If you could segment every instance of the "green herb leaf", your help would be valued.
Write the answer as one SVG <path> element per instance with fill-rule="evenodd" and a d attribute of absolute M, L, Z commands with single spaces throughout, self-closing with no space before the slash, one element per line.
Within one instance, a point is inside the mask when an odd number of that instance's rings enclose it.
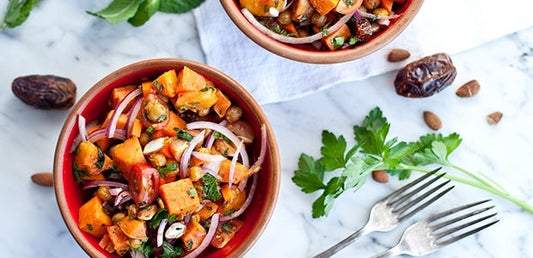
<path fill-rule="evenodd" d="M 361 143 L 362 152 L 365 153 L 381 156 L 384 150 L 386 137 L 389 131 L 390 125 L 385 117 L 383 117 L 382 111 L 378 108 L 373 108 L 363 121 L 362 126 L 354 126 L 355 139 L 360 145 Z"/>
<path fill-rule="evenodd" d="M 9 0 L 5 14 L 1 24 L 0 25 L 0 32 L 6 27 L 13 28 L 18 26 L 25 22 L 29 16 L 32 9 L 42 0 Z"/>
<path fill-rule="evenodd" d="M 159 11 L 167 13 L 184 13 L 189 11 L 201 5 L 205 0 L 161 0 L 161 5 L 160 3 Z"/>
<path fill-rule="evenodd" d="M 92 12 L 88 11 L 86 12 L 90 14 L 105 19 L 110 23 L 114 24 L 119 22 L 126 21 L 131 18 L 134 17 L 141 3 L 141 0 L 113 0 L 107 7 L 97 12 Z"/>
<path fill-rule="evenodd" d="M 346 188 L 356 188 L 353 190 L 357 190 L 365 183 L 368 176 L 377 166 L 379 164 L 379 160 L 371 156 L 359 156 L 351 158 L 351 162 L 346 166 L 342 173 L 342 175 L 350 179 L 350 181 L 346 184 Z"/>
<path fill-rule="evenodd" d="M 217 180 L 214 176 L 208 173 L 206 173 L 201 179 L 204 184 L 203 191 L 203 196 L 207 199 L 214 201 L 216 201 L 223 197 L 221 193 L 218 185 Z"/>
<path fill-rule="evenodd" d="M 184 254 L 185 252 L 183 248 L 179 246 L 174 246 L 171 244 L 165 241 L 164 240 L 162 245 L 163 249 L 163 254 L 161 254 L 161 257 L 164 258 L 174 258 Z"/>
<path fill-rule="evenodd" d="M 312 157 L 303 153 L 300 157 L 298 165 L 299 169 L 295 171 L 292 180 L 296 185 L 300 187 L 302 191 L 306 193 L 310 193 L 322 189 L 323 189 L 327 186 L 322 182 L 324 177 L 324 169 L 323 165 Z"/>
<path fill-rule="evenodd" d="M 160 0 L 144 0 L 140 5 L 137 10 L 137 11 L 134 16 L 129 19 L 128 22 L 134 26 L 141 26 L 145 24 L 158 10 L 160 5 Z"/>
<path fill-rule="evenodd" d="M 345 163 L 344 156 L 346 149 L 347 144 L 345 139 L 342 135 L 337 138 L 333 133 L 324 130 L 322 133 L 322 142 L 323 146 L 321 148 L 321 152 L 322 156 L 320 159 L 320 163 L 324 166 L 326 171 L 332 171 L 338 168 L 344 167 Z"/>

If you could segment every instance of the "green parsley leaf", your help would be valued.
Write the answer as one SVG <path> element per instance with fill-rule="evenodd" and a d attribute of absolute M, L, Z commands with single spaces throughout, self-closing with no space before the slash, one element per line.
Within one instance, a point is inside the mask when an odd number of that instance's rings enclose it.
<path fill-rule="evenodd" d="M 189 11 L 201 5 L 205 0 L 160 0 L 161 4 L 160 3 L 159 11 L 167 13 L 184 13 Z"/>
<path fill-rule="evenodd" d="M 168 172 L 176 171 L 178 168 L 178 164 L 176 163 L 171 163 L 167 165 L 168 166 L 157 168 L 157 169 L 160 174 L 163 175 Z"/>
<path fill-rule="evenodd" d="M 7 27 L 10 28 L 14 28 L 20 25 L 27 20 L 32 10 L 37 4 L 41 2 L 41 0 L 9 0 L 5 14 L 3 19 L 0 25 L 0 32 Z"/>
<path fill-rule="evenodd" d="M 160 0 L 144 0 L 139 6 L 134 16 L 129 19 L 128 18 L 128 22 L 134 26 L 141 26 L 147 22 L 158 10 L 160 5 Z M 154 81 L 154 85 L 155 83 L 157 81 Z"/>
<path fill-rule="evenodd" d="M 324 178 L 324 169 L 323 165 L 312 157 L 303 153 L 300 157 L 298 165 L 299 169 L 295 171 L 292 180 L 296 185 L 300 187 L 302 191 L 306 193 L 310 193 L 325 188 L 326 186 L 322 181 Z"/>
<path fill-rule="evenodd" d="M 377 166 L 379 164 L 379 160 L 371 156 L 357 156 L 351 158 L 351 163 L 348 164 L 342 172 L 342 175 L 350 179 L 345 188 L 354 188 L 354 190 L 357 190 L 365 183 L 368 176 Z"/>
<path fill-rule="evenodd" d="M 321 152 L 322 156 L 320 159 L 320 163 L 325 166 L 326 171 L 332 171 L 338 168 L 344 167 L 346 162 L 344 158 L 344 152 L 345 154 L 347 144 L 345 139 L 342 135 L 337 138 L 333 133 L 324 130 L 322 133 L 322 142 L 323 146 L 321 148 Z"/>
<path fill-rule="evenodd" d="M 113 0 L 107 7 L 99 11 L 95 12 L 86 11 L 90 14 L 104 19 L 113 24 L 119 22 L 126 21 L 131 18 L 134 17 L 141 3 L 141 0 Z"/>
<path fill-rule="evenodd" d="M 385 146 L 386 137 L 389 131 L 390 125 L 385 117 L 383 117 L 382 111 L 378 108 L 374 108 L 365 118 L 361 126 L 354 126 L 353 130 L 355 135 L 355 140 L 362 145 L 361 146 L 363 153 L 372 154 L 380 156 L 383 154 Z"/>
<path fill-rule="evenodd" d="M 184 254 L 185 252 L 185 251 L 182 247 L 178 246 L 174 246 L 171 244 L 165 241 L 164 240 L 162 245 L 163 249 L 163 254 L 161 254 L 161 257 L 164 258 L 174 258 Z"/>

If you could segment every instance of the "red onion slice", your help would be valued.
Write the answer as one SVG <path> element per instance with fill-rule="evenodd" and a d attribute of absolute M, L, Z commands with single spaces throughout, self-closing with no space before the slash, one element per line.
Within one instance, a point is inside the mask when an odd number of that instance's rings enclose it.
<path fill-rule="evenodd" d="M 230 190 L 231 188 L 233 179 L 236 165 L 239 153 L 242 151 L 244 145 L 243 141 L 239 141 L 234 155 L 231 161 L 230 166 L 228 178 L 228 183 Z"/>
<path fill-rule="evenodd" d="M 142 90 L 139 88 L 137 88 L 126 95 L 119 103 L 113 112 L 108 126 L 107 127 L 106 136 L 110 138 L 113 138 L 116 128 L 118 120 L 120 116 L 129 103 L 138 96 L 142 94 Z"/>
<path fill-rule="evenodd" d="M 165 228 L 168 222 L 168 220 L 163 218 L 159 224 L 156 237 L 156 243 L 157 247 L 160 247 L 163 243 L 163 237 Z"/>
<path fill-rule="evenodd" d="M 266 126 L 267 125 L 263 124 L 261 126 L 261 144 L 260 153 L 257 160 L 256 161 L 252 166 L 250 169 L 250 173 L 253 174 L 257 172 L 264 160 L 266 154 L 267 144 L 267 139 Z"/>
<path fill-rule="evenodd" d="M 86 126 L 86 119 L 80 114 L 78 114 L 78 124 L 79 134 L 81 135 L 82 141 L 86 141 L 88 138 L 88 134 Z"/>
<path fill-rule="evenodd" d="M 142 97 L 138 97 L 135 101 L 132 107 L 128 116 L 126 128 L 126 134 L 128 138 L 131 137 L 132 129 L 135 118 L 136 119 L 141 107 L 141 102 L 142 104 L 143 99 Z"/>
<path fill-rule="evenodd" d="M 197 145 L 203 141 L 205 133 L 205 131 L 202 131 L 197 135 L 189 142 L 189 146 L 185 150 L 182 155 L 180 163 L 180 174 L 182 179 L 185 178 L 189 177 L 189 173 L 188 164 L 192 155 L 193 150 L 195 149 Z"/>
<path fill-rule="evenodd" d="M 276 40 L 284 43 L 293 44 L 308 44 L 321 39 L 324 33 L 320 32 L 310 36 L 298 38 L 285 36 L 274 32 L 269 29 L 261 24 L 253 15 L 248 9 L 244 8 L 241 11 L 250 23 L 259 30 L 263 33 L 272 38 Z M 332 26 L 327 29 L 327 35 L 328 35 L 336 31 L 352 17 L 355 12 L 347 14 L 342 17 Z"/>
<path fill-rule="evenodd" d="M 130 192 L 125 190 L 120 193 L 119 193 L 115 199 L 114 206 L 118 206 L 127 201 L 132 199 L 132 196 Z"/>
<path fill-rule="evenodd" d="M 191 129 L 192 130 L 197 129 L 201 129 L 205 128 L 213 130 L 218 132 L 222 134 L 228 138 L 236 147 L 240 141 L 240 139 L 232 132 L 227 128 L 219 124 L 213 122 L 205 121 L 195 121 L 197 122 L 192 122 L 188 124 L 187 125 L 187 129 Z M 247 169 L 249 166 L 249 161 L 247 153 L 245 149 L 243 149 L 240 154 L 240 155 L 242 159 L 242 163 Z"/>
<path fill-rule="evenodd" d="M 128 185 L 121 183 L 113 181 L 89 181 L 91 182 L 87 182 L 82 188 L 82 190 L 85 190 L 91 188 L 103 186 L 117 187 L 125 189 L 129 188 L 128 187 Z"/>
<path fill-rule="evenodd" d="M 232 219 L 236 218 L 242 214 L 248 207 L 251 203 L 257 187 L 258 178 L 258 174 L 254 174 L 253 177 L 252 186 L 251 184 L 250 189 L 247 197 L 243 205 L 240 209 L 229 215 L 221 217 L 220 220 L 222 222 L 228 221 Z"/>
<path fill-rule="evenodd" d="M 209 245 L 215 234 L 218 227 L 220 215 L 219 213 L 216 213 L 211 217 L 210 226 L 206 235 L 199 246 L 194 250 L 185 256 L 183 257 L 186 258 L 191 258 L 199 256 Z"/>

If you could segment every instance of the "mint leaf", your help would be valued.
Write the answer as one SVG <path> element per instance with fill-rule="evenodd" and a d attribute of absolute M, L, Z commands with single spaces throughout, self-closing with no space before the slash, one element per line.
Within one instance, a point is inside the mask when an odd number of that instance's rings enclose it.
<path fill-rule="evenodd" d="M 161 5 L 160 3 L 159 11 L 167 13 L 184 13 L 189 11 L 201 5 L 205 0 L 161 0 Z"/>
<path fill-rule="evenodd" d="M 303 192 L 307 193 L 311 193 L 318 190 L 323 189 L 327 186 L 323 184 L 324 172 L 324 167 L 317 161 L 312 157 L 305 154 L 301 154 L 298 164 L 299 169 L 295 171 L 292 180 L 296 185 L 300 187 Z"/>
<path fill-rule="evenodd" d="M 338 168 L 344 167 L 346 162 L 344 159 L 344 155 L 346 148 L 346 140 L 342 135 L 337 138 L 333 133 L 324 130 L 322 133 L 322 141 L 323 145 L 321 148 L 321 152 L 322 156 L 320 159 L 320 163 L 325 166 L 326 171 L 332 171 Z"/>
<path fill-rule="evenodd" d="M 160 5 L 160 0 L 144 0 L 139 6 L 135 15 L 128 20 L 128 22 L 134 26 L 141 26 L 147 22 L 158 10 Z"/>
<path fill-rule="evenodd" d="M 131 18 L 135 15 L 141 3 L 141 0 L 113 0 L 107 7 L 99 11 L 95 12 L 86 11 L 90 14 L 105 19 L 110 23 L 114 24 L 119 22 L 126 21 Z"/>
<path fill-rule="evenodd" d="M 0 32 L 6 27 L 13 28 L 18 26 L 25 22 L 29 16 L 31 11 L 41 0 L 9 0 L 5 14 L 1 24 L 0 25 Z"/>

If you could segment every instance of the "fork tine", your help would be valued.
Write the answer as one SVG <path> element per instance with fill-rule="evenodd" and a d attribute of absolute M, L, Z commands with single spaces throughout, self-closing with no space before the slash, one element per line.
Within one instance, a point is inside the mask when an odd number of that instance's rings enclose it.
<path fill-rule="evenodd" d="M 451 209 L 434 215 L 428 218 L 428 222 L 432 222 L 450 215 L 463 210 L 482 204 L 490 201 L 490 199 L 486 199 L 488 200 L 484 200 L 468 204 Z"/>
<path fill-rule="evenodd" d="M 478 232 L 500 221 L 497 218 L 496 220 L 482 226 L 476 228 L 444 241 L 435 244 L 442 247 L 443 246 L 450 244 L 466 237 L 473 234 Z M 483 218 L 483 220 L 487 219 L 496 215 L 496 213 L 488 216 L 485 217 L 487 218 Z"/>
<path fill-rule="evenodd" d="M 475 215 L 480 214 L 491 209 L 495 207 L 494 205 L 489 207 L 479 209 L 471 212 L 446 221 L 445 221 L 430 227 L 434 230 L 437 230 L 448 225 L 450 225 L 454 223 Z M 448 216 L 451 215 L 450 213 Z"/>
<path fill-rule="evenodd" d="M 410 188 L 413 187 L 422 181 L 431 176 L 441 169 L 440 167 L 439 167 L 418 178 L 410 183 L 398 189 L 393 192 L 388 196 L 384 199 L 388 199 L 391 200 L 398 196 L 400 194 L 406 191 Z M 405 195 L 404 197 L 400 198 L 388 203 L 390 205 L 392 205 L 397 202 L 401 200 L 405 199 Z M 410 192 L 411 196 L 412 195 L 418 190 L 424 187 L 419 187 L 415 190 Z M 432 179 L 431 183 L 432 182 L 433 182 L 437 179 Z M 426 182 L 425 186 L 428 185 Z M 408 195 L 407 198 L 409 197 Z"/>
<path fill-rule="evenodd" d="M 439 233 L 433 234 L 436 238 L 437 240 L 442 238 L 453 233 L 470 226 L 474 225 L 487 219 L 495 216 L 498 213 L 493 213 L 491 214 L 490 214 L 474 220 L 466 222 L 460 225 L 454 226 L 456 227 L 451 228 Z"/>
<path fill-rule="evenodd" d="M 442 168 L 440 167 L 435 169 L 420 177 L 406 185 L 398 189 L 393 192 L 388 196 L 384 199 L 388 199 L 391 198 L 391 199 L 401 193 L 413 186 L 417 184 L 427 178 L 433 175 Z"/>
<path fill-rule="evenodd" d="M 396 212 L 401 215 L 398 217 L 398 220 L 402 221 L 412 216 L 416 213 L 428 206 L 443 196 L 452 189 L 455 187 L 453 185 L 443 190 L 432 198 L 428 200 L 421 204 L 417 207 L 406 214 L 401 214 L 404 212 L 415 205 L 419 203 L 431 194 L 437 191 L 441 188 L 443 187 L 451 181 L 449 180 L 439 185 L 428 191 L 423 195 L 420 196 L 403 207 L 402 206 L 401 210 L 395 211 L 392 212 Z"/>

